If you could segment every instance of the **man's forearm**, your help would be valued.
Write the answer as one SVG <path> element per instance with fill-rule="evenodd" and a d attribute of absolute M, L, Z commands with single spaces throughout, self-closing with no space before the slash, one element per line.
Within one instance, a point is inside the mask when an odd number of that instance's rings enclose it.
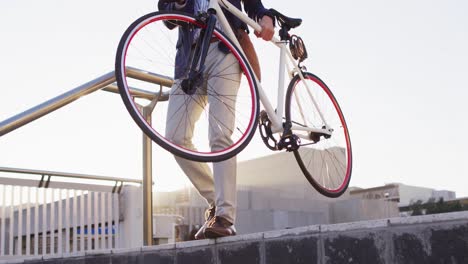
<path fill-rule="evenodd" d="M 268 15 L 272 17 L 268 9 L 265 8 L 260 0 L 244 0 L 244 9 L 250 18 L 255 19 L 253 20 L 259 21 L 264 15 Z"/>

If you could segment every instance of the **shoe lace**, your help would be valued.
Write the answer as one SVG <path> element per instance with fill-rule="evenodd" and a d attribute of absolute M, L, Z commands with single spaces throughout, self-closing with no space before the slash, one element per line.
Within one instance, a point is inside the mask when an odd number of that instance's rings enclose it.
<path fill-rule="evenodd" d="M 210 217 L 211 218 L 215 216 L 216 207 L 213 207 L 209 208 L 209 209 L 205 211 L 205 218 L 207 221 Z"/>

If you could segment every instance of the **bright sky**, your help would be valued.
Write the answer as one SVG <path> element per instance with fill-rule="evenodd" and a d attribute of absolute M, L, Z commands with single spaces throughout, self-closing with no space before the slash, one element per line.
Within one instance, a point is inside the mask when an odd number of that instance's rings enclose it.
<path fill-rule="evenodd" d="M 272 7 L 290 16 L 304 18 L 303 26 L 294 32 L 302 36 L 309 50 L 308 69 L 318 75 L 332 88 L 342 107 L 350 129 L 354 155 L 352 186 L 371 187 L 393 182 L 456 191 L 458 196 L 468 196 L 468 124 L 466 116 L 468 112 L 468 15 L 468 2 L 463 0 L 408 0 L 303 1 L 263 0 L 265 6 Z M 0 0 L 0 69 L 1 75 L 0 122 L 10 117 L 113 70 L 115 52 L 120 37 L 128 25 L 139 16 L 155 10 L 157 1 L 89 0 L 72 1 L 54 0 Z M 102 92 L 97 92 L 30 124 L 0 138 L 0 166 L 82 173 L 132 178 L 142 178 L 141 132 L 128 115 L 118 95 Z M 167 153 L 154 144 L 154 179 L 157 189 L 168 190 L 183 186 L 185 178 Z M 275 50 L 270 44 L 258 42 L 264 75 L 268 79 L 265 85 L 267 92 L 275 92 L 277 70 L 273 59 Z M 254 142 L 240 156 L 241 160 L 270 154 L 257 135 Z"/>

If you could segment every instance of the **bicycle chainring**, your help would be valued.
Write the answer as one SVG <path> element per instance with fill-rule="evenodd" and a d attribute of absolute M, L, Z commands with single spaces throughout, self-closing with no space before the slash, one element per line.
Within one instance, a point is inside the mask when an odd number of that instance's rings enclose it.
<path fill-rule="evenodd" d="M 268 117 L 268 115 L 265 110 L 262 110 L 260 114 L 259 127 L 259 131 L 262 139 L 266 146 L 271 150 L 278 150 L 278 143 L 277 145 L 278 140 L 274 138 L 271 128 L 271 122 Z"/>

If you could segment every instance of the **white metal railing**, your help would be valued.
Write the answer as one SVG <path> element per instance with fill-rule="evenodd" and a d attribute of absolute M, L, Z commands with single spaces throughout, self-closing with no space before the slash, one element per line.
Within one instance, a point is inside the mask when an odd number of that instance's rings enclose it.
<path fill-rule="evenodd" d="M 18 177 L 0 178 L 0 259 L 7 259 L 34 256 L 70 254 L 87 251 L 118 248 L 121 240 L 119 226 L 122 218 L 119 206 L 119 192 L 121 188 L 117 188 L 117 183 L 127 182 L 141 184 L 141 180 L 136 180 L 77 174 L 0 167 L 0 172 L 26 174 L 34 176 L 42 175 L 41 180 L 22 179 Z M 115 181 L 116 185 L 101 185 L 81 183 L 49 181 L 51 176 L 73 178 L 83 180 Z M 43 182 L 46 175 L 50 176 L 47 182 Z"/>
<path fill-rule="evenodd" d="M 119 247 L 119 207 L 118 194 L 110 192 L 98 192 L 86 190 L 55 189 L 5 185 L 0 185 L 0 258 L 26 256 L 51 255 L 103 249 L 110 249 Z"/>

